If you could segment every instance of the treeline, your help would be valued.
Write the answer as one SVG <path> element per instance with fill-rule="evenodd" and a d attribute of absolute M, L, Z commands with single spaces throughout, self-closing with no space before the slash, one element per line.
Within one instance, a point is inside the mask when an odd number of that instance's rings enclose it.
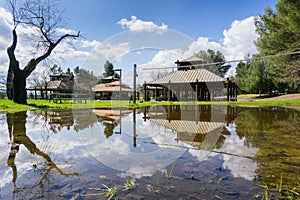
<path fill-rule="evenodd" d="M 258 33 L 259 37 L 255 43 L 260 54 L 252 56 L 247 62 L 241 62 L 237 65 L 236 72 L 236 81 L 242 93 L 267 93 L 271 94 L 282 93 L 296 93 L 300 92 L 299 88 L 300 82 L 300 1 L 290 0 L 278 0 L 276 4 L 276 9 L 275 11 L 268 7 L 265 10 L 264 14 L 256 17 L 255 20 L 256 32 Z"/>

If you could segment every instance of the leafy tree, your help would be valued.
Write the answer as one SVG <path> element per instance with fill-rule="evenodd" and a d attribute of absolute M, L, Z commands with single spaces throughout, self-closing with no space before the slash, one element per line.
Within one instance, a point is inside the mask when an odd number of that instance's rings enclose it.
<path fill-rule="evenodd" d="M 79 66 L 77 66 L 74 68 L 74 72 L 76 75 L 79 74 Z"/>
<path fill-rule="evenodd" d="M 103 75 L 104 79 L 105 77 L 114 76 L 115 74 L 114 68 L 113 64 L 108 61 L 106 61 L 104 65 L 104 71 Z"/>
<path fill-rule="evenodd" d="M 211 63 L 215 63 L 217 64 L 205 65 L 204 64 L 204 68 L 208 69 L 208 70 L 213 72 L 223 77 L 224 77 L 226 73 L 229 69 L 231 66 L 232 65 L 227 65 L 225 64 L 226 62 L 224 55 L 219 51 L 216 52 L 210 49 L 209 49 L 206 51 L 202 50 L 195 54 L 198 58 L 203 59 L 204 63 L 208 63 L 207 64 Z"/>
<path fill-rule="evenodd" d="M 257 17 L 255 21 L 256 30 L 259 35 L 259 38 L 256 43 L 260 55 L 289 54 L 291 55 L 280 56 L 270 59 L 270 64 L 266 70 L 270 76 L 270 80 L 274 83 L 274 89 L 280 88 L 280 86 L 285 85 L 287 86 L 288 92 L 294 91 L 300 85 L 300 68 L 298 67 L 300 63 L 300 53 L 299 55 L 300 47 L 300 1 L 292 0 L 278 0 L 276 7 L 276 11 L 274 11 L 269 7 L 266 8 L 264 14 Z"/>
<path fill-rule="evenodd" d="M 78 65 L 74 70 L 74 71 L 76 75 L 76 82 L 75 90 L 79 90 L 84 91 L 91 92 L 92 87 L 98 84 L 98 78 L 91 72 L 87 70 L 81 68 L 80 69 Z"/>
<path fill-rule="evenodd" d="M 27 77 L 33 72 L 38 64 L 50 56 L 52 52 L 57 46 L 60 43 L 67 38 L 75 38 L 80 36 L 80 32 L 74 35 L 70 34 L 59 35 L 55 32 L 56 28 L 59 28 L 59 23 L 62 22 L 62 14 L 55 6 L 52 1 L 52 4 L 45 0 L 41 0 L 37 1 L 33 0 L 25 0 L 25 1 L 22 7 L 18 8 L 16 4 L 16 0 L 8 0 L 11 7 L 11 11 L 13 15 L 13 20 L 14 24 L 12 32 L 13 40 L 11 46 L 7 48 L 7 52 L 9 59 L 9 66 L 7 78 L 7 95 L 9 99 L 17 103 L 25 104 L 27 103 L 26 82 Z M 40 55 L 29 60 L 26 66 L 22 69 L 20 68 L 19 63 L 15 55 L 15 51 L 18 41 L 17 30 L 18 24 L 24 24 L 31 27 L 36 29 L 39 34 L 38 38 L 36 38 L 32 41 L 36 41 L 38 49 L 37 50 L 37 54 L 41 53 Z"/>
<path fill-rule="evenodd" d="M 50 71 L 52 74 L 64 72 L 62 71 L 64 70 L 60 69 L 62 68 L 57 65 L 55 63 L 51 68 L 50 66 Z"/>
<path fill-rule="evenodd" d="M 248 74 L 249 68 L 250 66 L 248 62 L 247 63 L 240 61 L 237 65 L 236 70 L 236 74 L 235 79 L 236 83 L 239 87 L 242 93 L 247 93 L 249 91 L 247 87 L 248 86 L 247 81 Z"/>

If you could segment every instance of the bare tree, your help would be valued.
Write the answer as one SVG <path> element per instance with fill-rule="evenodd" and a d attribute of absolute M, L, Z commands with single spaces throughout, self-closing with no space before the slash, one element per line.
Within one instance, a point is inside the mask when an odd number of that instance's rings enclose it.
<path fill-rule="evenodd" d="M 9 67 L 7 77 L 7 97 L 17 103 L 25 104 L 27 103 L 26 84 L 26 79 L 35 69 L 37 65 L 51 55 L 52 51 L 56 48 L 58 44 L 67 38 L 76 38 L 80 36 L 80 31 L 76 34 L 68 34 L 58 35 L 56 31 L 62 21 L 62 14 L 55 5 L 53 0 L 25 0 L 25 3 L 19 8 L 17 7 L 16 0 L 9 0 L 9 3 L 13 17 L 14 27 L 12 31 L 13 39 L 12 45 L 6 50 L 9 57 Z M 23 69 L 20 68 L 19 63 L 15 56 L 15 50 L 18 42 L 17 31 L 17 27 L 21 24 L 26 25 L 36 29 L 39 35 L 37 40 L 35 40 L 37 44 L 37 53 L 39 56 L 30 59 Z"/>

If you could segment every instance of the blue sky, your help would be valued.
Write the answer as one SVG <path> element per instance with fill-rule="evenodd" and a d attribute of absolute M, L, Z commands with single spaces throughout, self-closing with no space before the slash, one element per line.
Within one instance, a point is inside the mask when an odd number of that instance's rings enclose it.
<path fill-rule="evenodd" d="M 234 20 L 240 20 L 263 13 L 266 6 L 269 5 L 273 8 L 277 0 L 187 0 L 153 0 L 149 1 L 143 0 L 98 0 L 76 1 L 76 3 L 72 0 L 65 0 L 61 2 L 63 7 L 67 9 L 65 13 L 69 19 L 67 27 L 76 30 L 81 30 L 89 39 L 104 40 L 122 31 L 122 27 L 116 23 L 122 18 L 130 19 L 133 15 L 144 21 L 151 21 L 158 25 L 165 24 L 171 29 L 181 32 L 196 40 L 199 36 L 211 38 L 214 41 L 218 41 L 223 38 L 223 30 L 230 28 L 231 24 Z"/>
<path fill-rule="evenodd" d="M 61 43 L 53 55 L 49 58 L 64 69 L 78 66 L 94 72 L 100 76 L 103 71 L 103 65 L 106 60 L 113 62 L 115 68 L 122 68 L 124 75 L 128 74 L 127 80 L 131 80 L 132 64 L 138 64 L 139 82 L 153 80 L 153 70 L 143 70 L 159 67 L 165 67 L 168 72 L 175 66 L 174 62 L 191 56 L 201 50 L 212 49 L 223 53 L 227 61 L 239 59 L 243 59 L 247 54 L 253 54 L 257 53 L 254 43 L 258 36 L 255 32 L 254 17 L 263 13 L 267 5 L 275 9 L 276 0 L 165 0 L 85 0 L 60 0 L 57 4 L 61 10 L 65 9 L 64 15 L 66 19 L 64 25 L 56 31 L 61 34 L 80 31 L 84 37 L 73 42 L 71 46 L 66 42 Z M 4 0 L 0 4 L 0 74 L 6 74 L 8 63 L 6 48 L 11 44 L 11 32 L 12 26 L 11 15 Z M 26 41 L 25 33 L 34 33 L 32 28 L 18 26 L 17 31 L 20 38 L 17 48 L 17 58 L 23 66 L 28 62 L 28 58 L 35 56 L 34 52 L 36 45 L 33 41 Z M 46 65 L 41 63 L 31 77 L 38 77 L 47 69 Z M 233 66 L 228 75 L 234 75 L 236 63 L 231 63 Z"/>

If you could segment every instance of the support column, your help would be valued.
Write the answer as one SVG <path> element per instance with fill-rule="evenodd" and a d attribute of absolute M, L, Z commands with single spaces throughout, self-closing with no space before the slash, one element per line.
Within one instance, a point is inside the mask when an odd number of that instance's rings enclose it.
<path fill-rule="evenodd" d="M 144 85 L 144 101 L 147 101 L 148 98 L 147 93 L 147 89 L 146 82 L 145 80 L 143 87 Z"/>
<path fill-rule="evenodd" d="M 226 90 L 227 100 L 228 102 L 230 100 L 229 95 L 229 81 L 228 77 L 226 83 L 225 81 L 226 86 Z"/>
<path fill-rule="evenodd" d="M 171 82 L 169 79 L 168 90 L 168 101 L 171 101 Z"/>
<path fill-rule="evenodd" d="M 198 88 L 199 90 L 198 85 L 199 83 L 197 78 L 196 82 L 195 89 L 196 98 L 195 96 L 195 101 L 198 101 Z"/>

